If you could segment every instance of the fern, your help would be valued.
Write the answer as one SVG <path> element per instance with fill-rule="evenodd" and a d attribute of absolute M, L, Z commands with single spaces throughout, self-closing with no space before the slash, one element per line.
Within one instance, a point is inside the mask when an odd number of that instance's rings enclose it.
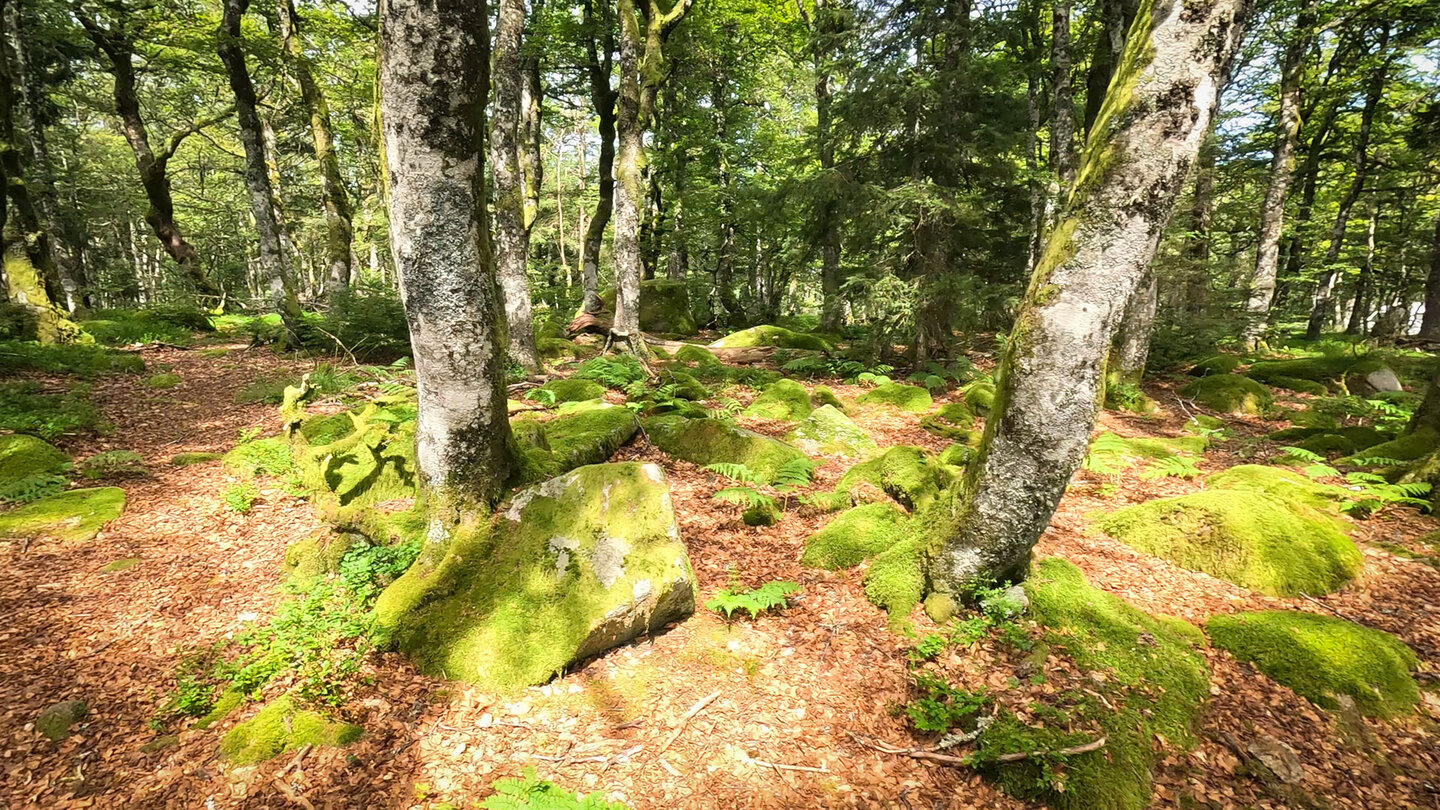
<path fill-rule="evenodd" d="M 1400 467 L 1404 466 L 1408 463 L 1398 459 L 1376 456 L 1378 457 L 1358 457 L 1349 459 L 1348 464 L 1359 467 L 1381 468 Z"/>
<path fill-rule="evenodd" d="M 778 488 L 793 489 L 805 486 L 811 482 L 817 464 L 810 459 L 801 457 L 792 459 L 784 463 L 778 468 L 774 477 L 774 485 Z"/>
<path fill-rule="evenodd" d="M 1084 469 L 1095 474 L 1111 476 L 1118 475 L 1128 468 L 1124 458 L 1130 451 L 1130 446 L 1126 440 L 1115 434 L 1106 432 L 1100 434 L 1092 443 L 1083 463 Z"/>
<path fill-rule="evenodd" d="M 850 494 L 844 490 L 837 492 L 821 492 L 803 495 L 798 498 L 799 502 L 805 505 L 818 510 L 828 512 L 837 511 L 848 507 L 853 503 Z"/>
<path fill-rule="evenodd" d="M 68 485 L 68 479 L 63 476 L 52 474 L 38 474 L 25 477 L 0 487 L 0 503 L 27 503 L 64 491 Z"/>
<path fill-rule="evenodd" d="M 770 581 L 753 590 L 745 591 L 736 591 L 728 588 L 721 591 L 705 605 L 707 609 L 724 614 L 728 621 L 736 610 L 746 610 L 754 620 L 760 613 L 774 609 L 780 609 L 788 606 L 787 596 L 802 590 L 797 583 L 785 581 Z"/>
<path fill-rule="evenodd" d="M 763 483 L 760 476 L 742 463 L 718 462 L 706 466 L 707 470 L 727 478 L 744 483 L 755 484 Z"/>
<path fill-rule="evenodd" d="M 493 783 L 496 793 L 485 800 L 480 806 L 485 810 L 629 810 L 623 803 L 606 801 L 600 792 L 583 795 L 571 792 L 538 778 L 535 768 L 527 768 L 522 778 L 502 778 Z"/>
<path fill-rule="evenodd" d="M 1151 463 L 1141 475 L 1141 479 L 1150 480 L 1171 477 L 1188 479 L 1198 477 L 1201 473 L 1195 459 L 1184 456 L 1170 456 Z"/>
<path fill-rule="evenodd" d="M 1325 462 L 1325 457 L 1319 454 L 1304 448 L 1287 446 L 1279 448 L 1281 452 L 1279 458 L 1281 462 L 1294 464 L 1305 463 L 1316 464 Z"/>
<path fill-rule="evenodd" d="M 727 487 L 717 491 L 712 495 L 713 499 L 740 504 L 748 508 L 752 508 L 768 506 L 775 507 L 775 500 L 770 496 L 766 495 L 751 487 Z"/>
<path fill-rule="evenodd" d="M 1348 483 L 1356 485 L 1375 484 L 1388 484 L 1389 482 L 1384 477 L 1374 473 L 1359 471 L 1355 471 L 1344 475 L 1345 479 Z"/>
<path fill-rule="evenodd" d="M 644 369 L 636 358 L 630 355 L 622 355 L 613 358 L 605 357 L 593 358 L 582 363 L 573 376 L 578 378 L 596 381 L 610 388 L 622 389 L 631 384 L 645 379 L 647 375 Z"/>
<path fill-rule="evenodd" d="M 1326 477 L 1339 477 L 1340 473 L 1337 469 L 1330 465 L 1323 463 L 1315 463 L 1305 466 L 1302 470 L 1303 474 L 1312 479 Z"/>

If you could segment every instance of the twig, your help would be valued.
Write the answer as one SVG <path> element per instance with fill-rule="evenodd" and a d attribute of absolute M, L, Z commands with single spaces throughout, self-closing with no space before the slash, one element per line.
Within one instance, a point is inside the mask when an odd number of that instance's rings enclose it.
<path fill-rule="evenodd" d="M 1060 756 L 1069 756 L 1096 751 L 1103 747 L 1107 743 L 1107 738 L 1103 736 L 1089 742 L 1052 752 L 1017 752 L 998 756 L 995 762 L 1004 763 L 1017 762 L 1041 754 Z"/>
<path fill-rule="evenodd" d="M 689 721 L 719 696 L 721 692 L 717 690 L 698 701 L 683 715 L 676 728 L 657 752 L 657 757 L 665 753 L 687 726 Z"/>
<path fill-rule="evenodd" d="M 883 753 L 903 756 L 946 764 L 961 765 L 973 765 L 969 758 L 939 754 L 929 749 L 912 748 L 908 749 L 895 747 L 876 740 L 867 740 L 853 733 L 852 737 L 861 744 Z M 1103 747 L 1107 742 L 1107 738 L 1103 736 L 1087 743 L 1053 751 L 1017 752 L 1002 755 L 996 758 L 996 763 L 1011 763 L 1021 761 L 1038 755 L 1053 756 L 1068 756 L 1095 751 Z"/>
<path fill-rule="evenodd" d="M 1362 626 L 1366 626 L 1366 623 L 1362 622 L 1315 598 L 1310 596 L 1304 592 L 1300 592 L 1299 595 L 1308 601 L 1319 606 L 1332 613 L 1338 617 Z"/>
<path fill-rule="evenodd" d="M 789 765 L 781 763 L 774 763 L 758 759 L 752 759 L 751 761 L 758 765 L 778 770 L 798 771 L 802 772 L 821 773 L 830 773 L 826 767 L 818 767 L 794 765 Z"/>

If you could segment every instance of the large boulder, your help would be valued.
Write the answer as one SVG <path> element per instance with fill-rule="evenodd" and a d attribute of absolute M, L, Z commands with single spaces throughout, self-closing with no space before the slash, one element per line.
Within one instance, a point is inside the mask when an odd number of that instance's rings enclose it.
<path fill-rule="evenodd" d="M 697 334 L 699 329 L 691 308 L 686 282 L 666 279 L 652 279 L 641 282 L 640 303 L 640 326 L 643 332 L 659 334 L 692 335 Z M 601 291 L 600 296 L 607 312 L 615 312 L 615 289 Z"/>
<path fill-rule="evenodd" d="M 750 406 L 745 409 L 743 415 L 776 420 L 796 420 L 803 419 L 810 415 L 812 408 L 810 395 L 803 385 L 793 380 L 782 379 L 765 386 Z"/>
<path fill-rule="evenodd" d="M 453 584 L 441 596 L 398 619 L 392 639 L 428 673 L 475 682 L 503 692 L 546 681 L 569 666 L 691 615 L 698 587 L 679 531 L 665 473 L 654 463 L 625 462 L 582 467 L 519 492 L 496 519 L 484 547 L 453 551 L 452 557 L 465 557 L 450 574 Z"/>
<path fill-rule="evenodd" d="M 1368 396 L 1380 393 L 1403 391 L 1403 386 L 1397 374 L 1387 366 L 1381 366 L 1372 370 L 1355 370 L 1347 380 L 1347 385 L 1351 393 L 1362 396 Z"/>
<path fill-rule="evenodd" d="M 913 413 L 926 413 L 933 407 L 933 399 L 927 389 L 909 384 L 891 382 L 877 386 L 859 397 L 857 401 L 862 404 L 871 405 L 886 406 Z"/>
<path fill-rule="evenodd" d="M 1217 412 L 1240 415 L 1256 415 L 1273 403 L 1272 393 L 1263 385 L 1248 377 L 1232 374 L 1217 374 L 1198 378 L 1181 390 L 1180 395 L 1194 399 L 1198 403 Z"/>
<path fill-rule="evenodd" d="M 0 488 L 33 476 L 56 475 L 64 472 L 72 466 L 69 457 L 59 449 L 39 438 L 24 434 L 0 435 Z"/>
<path fill-rule="evenodd" d="M 762 325 L 732 333 L 710 344 L 711 348 L 742 348 L 767 347 L 828 352 L 834 348 L 823 338 L 812 334 L 793 332 L 782 327 L 770 325 Z"/>
<path fill-rule="evenodd" d="M 821 453 L 860 456 L 875 452 L 878 448 L 873 438 L 833 405 L 827 404 L 813 410 L 808 417 L 787 435 L 786 439 L 808 455 Z"/>
<path fill-rule="evenodd" d="M 743 464 L 763 482 L 771 482 L 784 464 L 807 458 L 801 451 L 781 441 L 739 427 L 723 420 L 711 418 L 694 419 L 676 415 L 661 415 L 642 420 L 646 435 L 659 449 L 673 456 L 702 466 L 719 463 Z"/>

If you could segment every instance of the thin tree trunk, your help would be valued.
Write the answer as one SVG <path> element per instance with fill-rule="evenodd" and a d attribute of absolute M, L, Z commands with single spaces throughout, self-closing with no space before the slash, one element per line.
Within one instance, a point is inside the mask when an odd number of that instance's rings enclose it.
<path fill-rule="evenodd" d="M 259 262 L 265 293 L 272 308 L 280 314 L 286 331 L 284 344 L 298 348 L 302 339 L 302 314 L 290 277 L 282 241 L 282 227 L 276 216 L 273 191 L 267 167 L 263 128 L 257 110 L 257 98 L 247 69 L 241 36 L 241 21 L 250 0 L 225 0 L 222 22 L 217 34 L 217 50 L 226 70 L 228 81 L 235 98 L 239 135 L 245 154 L 245 176 L 251 211 L 255 224 Z"/>
<path fill-rule="evenodd" d="M 327 297 L 349 288 L 352 272 L 353 225 L 349 196 L 340 169 L 327 102 L 314 74 L 313 66 L 305 51 L 301 38 L 300 21 L 292 0 L 276 0 L 279 30 L 286 58 L 300 88 L 302 101 L 309 118 L 314 153 L 320 170 L 322 203 L 325 210 L 327 236 L 325 259 L 325 280 Z"/>
<path fill-rule="evenodd" d="M 1144 276 L 1207 129 L 1250 8 L 1248 0 L 1193 0 L 1154 6 L 1141 14 L 1151 25 L 1131 32 L 1120 71 L 1110 85 L 1110 99 L 1096 122 L 1086 162 L 1061 222 L 1049 235 L 997 374 L 996 404 L 978 459 L 971 464 L 928 562 L 932 589 L 959 600 L 976 581 L 1023 579 L 1030 554 L 1085 453 L 1095 419 L 1105 357 L 1124 310 Z"/>
<path fill-rule="evenodd" d="M 1041 46 L 1042 36 L 1038 0 L 1031 0 L 1021 7 L 1024 15 L 1022 35 L 1025 43 L 1028 129 L 1026 143 L 1025 163 L 1028 179 L 1030 212 L 1027 269 L 1032 271 L 1038 263 L 1046 223 L 1045 192 L 1039 169 L 1041 114 L 1040 94 Z"/>
<path fill-rule="evenodd" d="M 1097 39 L 1096 47 L 1086 79 L 1086 100 L 1083 120 L 1084 130 L 1087 136 L 1092 129 L 1115 69 L 1124 50 L 1126 35 L 1137 10 L 1136 0 L 1102 0 L 1102 29 Z"/>
<path fill-rule="evenodd" d="M 844 307 L 840 291 L 841 281 L 841 247 L 836 196 L 834 187 L 835 153 L 833 133 L 833 62 L 836 36 L 835 13 L 831 6 L 832 0 L 813 0 L 813 12 L 807 11 L 804 0 L 797 0 L 797 6 L 809 29 L 810 53 L 815 73 L 814 93 L 816 114 L 815 145 L 824 185 L 816 224 L 821 255 L 821 329 L 828 331 L 838 331 L 844 323 Z"/>
<path fill-rule="evenodd" d="M 484 183 L 476 153 L 482 127 L 475 112 L 483 106 L 488 88 L 482 38 L 488 39 L 485 3 L 472 0 L 435 0 L 427 4 L 396 2 L 382 4 L 380 68 L 381 109 L 388 189 L 391 251 L 399 279 L 414 351 L 419 405 L 415 452 L 422 493 L 435 516 L 438 510 L 489 506 L 501 497 L 516 465 L 506 406 L 504 342 L 494 267 L 483 234 L 487 230 Z M 433 519 L 428 544 L 443 548 L 455 525 Z"/>
<path fill-rule="evenodd" d="M 1203 316 L 1208 308 L 1211 246 L 1211 225 L 1214 197 L 1214 181 L 1217 147 L 1214 136 L 1212 118 L 1212 130 L 1202 142 L 1197 158 L 1190 213 L 1190 233 L 1185 250 L 1189 265 L 1184 292 L 1184 311 L 1194 316 Z"/>
<path fill-rule="evenodd" d="M 614 197 L 614 166 L 617 136 L 616 131 L 617 92 L 610 87 L 614 47 L 614 25 L 607 12 L 609 5 L 605 0 L 584 0 L 583 9 L 584 20 L 589 32 L 586 42 L 592 103 L 597 115 L 600 146 L 597 170 L 597 201 L 595 211 L 584 231 L 582 259 L 583 312 L 594 314 L 603 311 L 603 304 L 599 297 L 599 258 L 605 230 L 612 216 Z M 600 15 L 594 15 L 593 5 L 600 2 Z M 603 26 L 603 33 L 598 33 L 595 26 Z"/>
<path fill-rule="evenodd" d="M 1365 257 L 1356 282 L 1354 303 L 1346 330 L 1346 334 L 1363 334 L 1369 321 L 1376 249 L 1376 234 L 1379 212 L 1375 201 L 1371 199 L 1367 220 L 1367 233 Z"/>
<path fill-rule="evenodd" d="M 1055 0 L 1052 9 L 1052 36 L 1051 55 L 1053 104 L 1050 140 L 1050 164 L 1056 183 L 1052 190 L 1052 211 L 1057 217 L 1064 206 L 1064 201 L 1075 175 L 1073 93 L 1071 76 L 1070 13 L 1069 0 Z"/>
<path fill-rule="evenodd" d="M 1440 213 L 1437 213 L 1430 250 L 1429 265 L 1424 294 L 1424 312 L 1419 336 L 1434 340 L 1440 340 Z"/>
<path fill-rule="evenodd" d="M 1117 335 L 1110 361 L 1113 367 L 1109 369 L 1109 381 L 1127 384 L 1139 384 L 1143 376 L 1148 358 L 1155 321 L 1158 301 L 1158 278 L 1153 269 L 1147 271 L 1127 306 L 1117 331 Z"/>
<path fill-rule="evenodd" d="M 543 184 L 542 141 L 543 137 L 542 120 L 543 90 L 541 76 L 540 51 L 534 39 L 534 24 L 527 26 L 524 35 L 525 46 L 522 50 L 523 77 L 518 132 L 520 140 L 520 165 L 524 180 L 525 195 L 524 224 L 527 249 L 538 213 Z M 542 1 L 535 0 L 531 13 L 532 23 L 539 18 Z"/>
<path fill-rule="evenodd" d="M 500 0 L 498 21 L 494 37 L 492 71 L 493 101 L 489 137 L 490 162 L 492 171 L 495 227 L 495 260 L 507 321 L 507 340 L 510 357 L 529 374 L 540 370 L 535 342 L 528 275 L 528 231 L 525 225 L 526 188 L 521 163 L 521 131 L 524 67 L 521 45 L 525 21 L 525 0 Z"/>

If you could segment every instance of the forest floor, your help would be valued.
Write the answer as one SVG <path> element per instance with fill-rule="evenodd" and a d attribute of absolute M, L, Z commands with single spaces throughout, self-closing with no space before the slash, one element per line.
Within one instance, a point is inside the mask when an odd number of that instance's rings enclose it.
<path fill-rule="evenodd" d="M 312 364 L 235 344 L 225 352 L 146 348 L 148 365 L 168 364 L 183 382 L 159 392 L 137 376 L 99 377 L 91 397 L 116 429 L 106 437 L 58 442 L 76 458 L 119 447 L 142 454 L 149 474 L 110 482 L 127 490 L 126 513 L 87 543 L 0 541 L 7 576 L 0 580 L 0 798 L 13 807 L 398 808 L 470 807 L 497 778 L 533 768 L 546 780 L 641 807 L 770 808 L 790 807 L 1023 808 L 971 769 L 880 753 L 867 740 L 908 748 L 922 743 L 893 709 L 909 700 L 908 637 L 890 631 L 885 613 L 865 600 L 861 569 L 833 573 L 799 565 L 804 539 L 830 516 L 796 509 L 774 527 L 745 527 L 735 505 L 710 499 L 726 482 L 703 468 L 664 455 L 638 435 L 615 460 L 645 459 L 665 467 L 703 602 L 731 583 L 790 579 L 804 588 L 788 610 L 730 624 L 706 609 L 660 636 L 617 649 L 543 687 L 508 697 L 421 675 L 398 653 L 367 655 L 362 684 L 340 713 L 366 733 L 348 748 L 301 749 L 256 767 L 230 767 L 216 754 L 219 737 L 250 708 L 207 730 L 181 730 L 172 746 L 146 749 L 163 733 L 151 727 L 186 651 L 242 632 L 272 614 L 283 595 L 278 588 L 285 547 L 322 527 L 311 506 L 272 481 L 246 516 L 225 509 L 220 493 L 237 480 L 219 461 L 180 468 L 167 463 L 176 452 L 225 452 L 245 430 L 273 433 L 282 425 L 273 405 L 236 405 L 236 393 L 257 377 L 306 371 Z M 1156 779 L 1156 806 L 1196 808 L 1440 808 L 1440 701 L 1428 690 L 1418 714 L 1383 721 L 1326 712 L 1218 649 L 1205 649 L 1213 686 L 1194 749 L 1164 758 Z M 1440 521 L 1395 506 L 1354 525 L 1352 535 L 1365 553 L 1364 575 L 1339 593 L 1317 599 L 1273 599 L 1138 553 L 1088 526 L 1097 512 L 1200 489 L 1200 480 L 1101 476 L 1080 472 L 1036 551 L 1075 562 L 1092 583 L 1146 611 L 1202 622 L 1212 614 L 1277 607 L 1336 615 L 1393 633 L 1416 650 L 1429 677 L 1440 671 L 1440 569 L 1384 550 L 1440 527 Z M 1101 425 L 1124 436 L 1177 436 L 1188 408 L 1167 383 L 1146 386 L 1166 413 L 1144 418 L 1105 411 Z M 1014 657 L 984 639 L 954 653 L 976 682 L 996 690 L 1048 688 L 1019 683 Z M 939 452 L 948 442 L 919 428 L 919 415 L 867 410 L 855 418 L 882 446 L 913 443 Z M 1244 751 L 1246 742 L 1264 735 L 1288 743 L 1304 766 L 1304 780 L 1291 786 L 1259 773 Z M 71 697 L 86 700 L 90 712 L 71 738 L 52 744 L 32 729 L 40 708 Z M 1206 473 L 1250 460 L 1229 448 L 1264 454 L 1265 444 L 1238 440 L 1214 446 L 1199 464 Z M 1262 435 L 1284 424 L 1231 417 L 1238 438 Z M 816 485 L 832 485 L 848 462 L 828 457 L 816 473 Z M 740 417 L 741 424 L 775 436 L 785 425 Z M 862 391 L 837 381 L 820 381 L 852 397 Z M 121 571 L 104 571 L 117 560 L 139 560 Z"/>

